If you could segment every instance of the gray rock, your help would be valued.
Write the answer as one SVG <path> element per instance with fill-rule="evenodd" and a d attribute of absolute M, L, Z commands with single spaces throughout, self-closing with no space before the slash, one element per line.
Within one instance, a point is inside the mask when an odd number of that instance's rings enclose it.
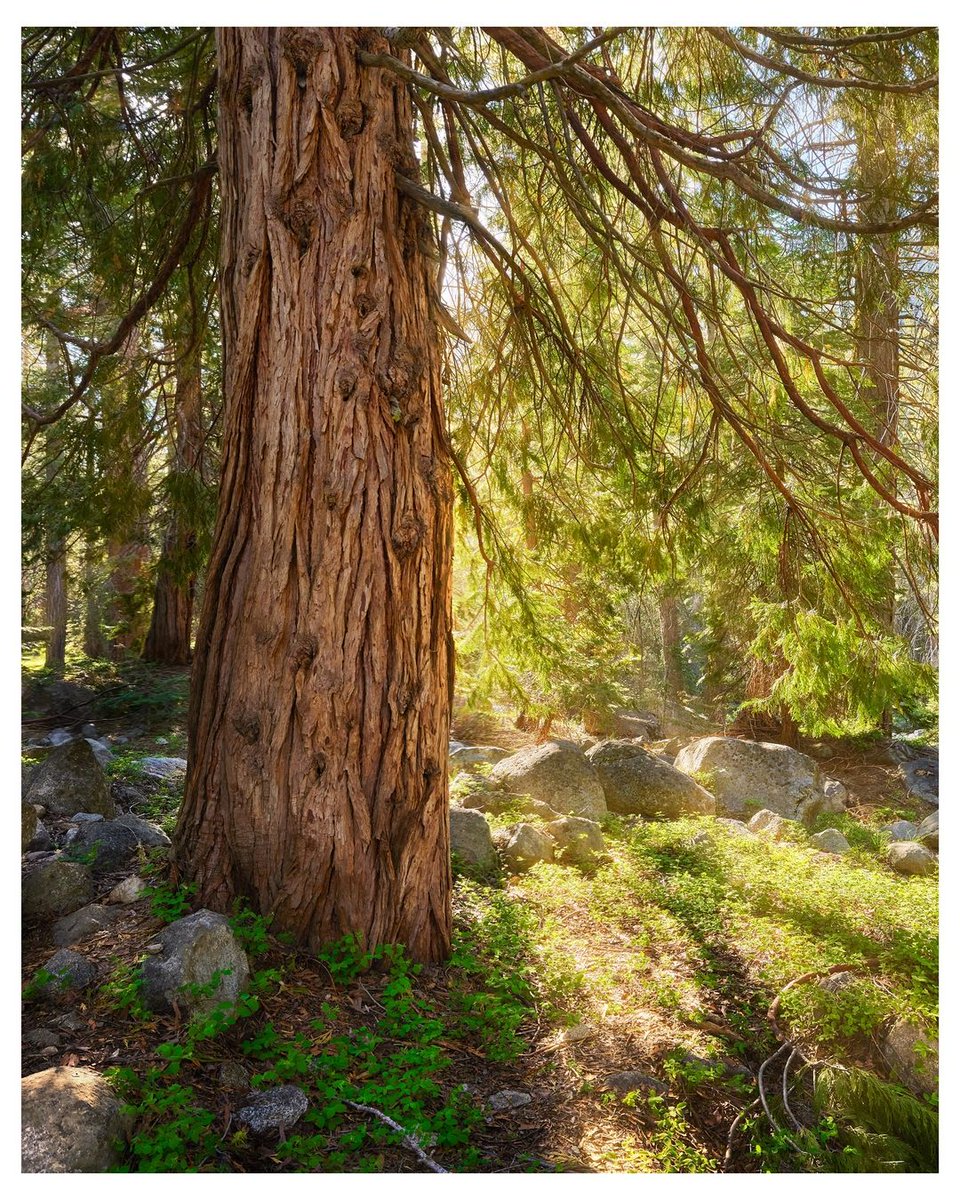
<path fill-rule="evenodd" d="M 81 824 L 75 836 L 70 841 L 70 856 L 88 861 L 95 874 L 103 874 L 125 868 L 135 859 L 140 842 L 136 832 L 127 825 L 117 820 Z"/>
<path fill-rule="evenodd" d="M 512 872 L 519 873 L 525 871 L 538 862 L 549 862 L 553 861 L 554 844 L 553 839 L 547 834 L 529 824 L 523 823 L 515 827 L 502 848 L 502 853 L 505 864 Z"/>
<path fill-rule="evenodd" d="M 580 748 L 571 741 L 553 740 L 538 745 L 527 747 L 495 765 L 490 777 L 501 782 L 511 791 L 528 795 L 548 805 L 558 813 L 595 819 L 607 811 L 602 787 L 595 770 Z"/>
<path fill-rule="evenodd" d="M 104 819 L 103 814 L 97 813 L 77 812 L 70 818 L 73 823 L 78 824 L 102 822 Z"/>
<path fill-rule="evenodd" d="M 100 904 L 91 904 L 62 918 L 53 925 L 52 933 L 54 944 L 63 947 L 76 944 L 92 934 L 107 928 L 116 918 L 117 913 Z"/>
<path fill-rule="evenodd" d="M 582 1023 L 575 1026 L 569 1027 L 563 1030 L 559 1039 L 562 1044 L 571 1045 L 578 1044 L 593 1038 L 598 1032 L 596 1027 L 587 1023 Z"/>
<path fill-rule="evenodd" d="M 219 1081 L 222 1087 L 232 1090 L 249 1089 L 251 1073 L 239 1060 L 228 1060 L 221 1064 L 219 1075 Z"/>
<path fill-rule="evenodd" d="M 494 868 L 497 864 L 497 857 L 489 825 L 481 812 L 473 809 L 451 808 L 450 819 L 451 852 L 469 865 L 483 869 Z"/>
<path fill-rule="evenodd" d="M 588 734 L 601 737 L 620 739 L 635 739 L 647 742 L 660 737 L 660 719 L 656 714 L 625 709 L 618 709 L 613 712 L 597 713 L 584 713 L 584 726 Z"/>
<path fill-rule="evenodd" d="M 40 1049 L 51 1047 L 59 1048 L 60 1042 L 59 1036 L 51 1029 L 44 1027 L 40 1027 L 26 1031 L 23 1039 L 25 1044 Z"/>
<path fill-rule="evenodd" d="M 93 898 L 93 883 L 90 868 L 86 865 L 59 859 L 52 859 L 39 864 L 24 878 L 22 886 L 22 911 L 25 918 L 53 918 L 75 911 Z"/>
<path fill-rule="evenodd" d="M 939 759 L 928 753 L 922 757 L 899 764 L 898 771 L 910 794 L 919 798 L 932 805 L 939 805 Z"/>
<path fill-rule="evenodd" d="M 705 737 L 685 746 L 676 756 L 675 767 L 688 774 L 703 772 L 709 779 L 720 812 L 737 818 L 747 812 L 747 802 L 755 802 L 784 817 L 797 819 L 802 802 L 817 799 L 822 807 L 825 800 L 819 766 L 814 760 L 790 747 L 729 737 Z"/>
<path fill-rule="evenodd" d="M 714 815 L 716 808 L 714 797 L 691 778 L 632 741 L 612 740 L 599 743 L 587 752 L 587 757 L 597 772 L 608 808 L 613 812 L 651 817 L 673 817 L 690 813 Z"/>
<path fill-rule="evenodd" d="M 55 728 L 47 734 L 43 741 L 47 745 L 55 747 L 67 744 L 73 740 L 73 736 L 71 732 L 64 728 Z"/>
<path fill-rule="evenodd" d="M 56 717 L 62 717 L 72 720 L 89 715 L 88 711 L 96 701 L 98 695 L 90 688 L 64 680 L 54 680 L 47 682 L 37 681 L 25 689 L 23 696 L 23 704 L 25 708 Z"/>
<path fill-rule="evenodd" d="M 140 845 L 151 847 L 169 847 L 171 843 L 170 839 L 164 831 L 157 825 L 133 814 L 122 814 L 116 818 L 117 823 L 123 825 L 134 832 Z"/>
<path fill-rule="evenodd" d="M 716 827 L 729 834 L 749 839 L 756 839 L 756 833 L 744 822 L 731 818 L 717 818 L 715 822 Z"/>
<path fill-rule="evenodd" d="M 21 795 L 23 800 L 25 800 L 30 788 L 31 783 L 39 768 L 39 764 L 25 762 L 21 761 Z"/>
<path fill-rule="evenodd" d="M 605 855 L 606 849 L 600 826 L 596 822 L 580 817 L 564 817 L 547 825 L 547 831 L 555 842 L 554 856 L 557 861 L 587 868 L 595 865 L 599 858 Z"/>
<path fill-rule="evenodd" d="M 849 989 L 858 981 L 855 973 L 851 971 L 842 971 L 824 977 L 818 984 L 819 989 L 832 994 L 837 994 Z"/>
<path fill-rule="evenodd" d="M 60 949 L 43 964 L 42 970 L 50 974 L 52 978 L 40 987 L 39 991 L 47 997 L 54 998 L 72 990 L 77 990 L 88 986 L 97 979 L 98 971 L 96 964 L 86 957 L 68 949 Z"/>
<path fill-rule="evenodd" d="M 88 1028 L 87 1022 L 76 1012 L 72 1011 L 67 1011 L 58 1015 L 52 1019 L 51 1023 L 55 1028 L 66 1031 L 69 1033 L 77 1033 Z"/>
<path fill-rule="evenodd" d="M 895 1078 L 905 1086 L 918 1094 L 926 1094 L 937 1090 L 939 1073 L 939 1043 L 937 1038 L 926 1036 L 923 1030 L 906 1020 L 898 1020 L 889 1031 L 882 1046 L 883 1055 L 889 1069 Z"/>
<path fill-rule="evenodd" d="M 206 910 L 201 910 L 168 925 L 157 938 L 163 949 L 161 954 L 147 959 L 143 965 L 143 1002 L 154 1012 L 174 1011 L 174 1003 L 193 1012 L 204 1012 L 224 1002 L 235 1002 L 243 990 L 249 977 L 247 956 L 235 937 L 225 916 Z M 206 989 L 216 978 L 216 985 L 211 995 L 196 995 L 196 988 Z"/>
<path fill-rule="evenodd" d="M 489 1107 L 494 1111 L 505 1111 L 525 1106 L 532 1102 L 532 1096 L 524 1092 L 508 1089 L 504 1089 L 489 1096 L 487 1102 Z"/>
<path fill-rule="evenodd" d="M 938 810 L 925 817 L 918 827 L 915 840 L 933 851 L 939 851 L 939 812 Z"/>
<path fill-rule="evenodd" d="M 119 1153 L 117 1147 L 127 1133 L 128 1121 L 121 1113 L 121 1105 L 109 1083 L 98 1072 L 78 1067 L 56 1067 L 24 1077 L 22 1083 L 22 1172 L 27 1173 L 103 1173 L 118 1165 Z"/>
<path fill-rule="evenodd" d="M 94 723 L 88 722 L 81 726 L 80 735 L 86 739 L 99 739 L 99 735 Z"/>
<path fill-rule="evenodd" d="M 38 820 L 34 835 L 28 847 L 28 851 L 51 851 L 55 849 L 55 844 L 49 831 L 42 821 Z"/>
<path fill-rule="evenodd" d="M 283 1085 L 278 1087 L 252 1092 L 246 1099 L 247 1103 L 236 1112 L 236 1118 L 256 1134 L 264 1134 L 282 1130 L 286 1133 L 304 1115 L 310 1105 L 307 1096 L 298 1086 Z"/>
<path fill-rule="evenodd" d="M 918 827 L 915 823 L 901 819 L 889 825 L 882 827 L 883 831 L 889 833 L 893 841 L 911 841 L 916 840 L 916 836 L 918 832 Z"/>
<path fill-rule="evenodd" d="M 96 812 L 112 818 L 116 811 L 103 770 L 85 740 L 79 739 L 54 749 L 40 766 L 31 780 L 26 796 L 28 803 L 44 805 L 49 813 L 69 817 L 78 812 Z"/>
<path fill-rule="evenodd" d="M 833 854 L 844 854 L 850 851 L 850 844 L 841 832 L 833 827 L 811 836 L 811 843 L 821 850 Z"/>
<path fill-rule="evenodd" d="M 449 762 L 451 767 L 462 767 L 480 764 L 495 764 L 510 755 L 509 751 L 493 746 L 483 746 L 461 745 L 449 754 Z"/>
<path fill-rule="evenodd" d="M 930 875 L 936 870 L 936 858 L 926 847 L 915 841 L 892 842 L 887 851 L 887 864 L 900 874 L 917 875 Z"/>
<path fill-rule="evenodd" d="M 137 901 L 147 887 L 146 883 L 137 875 L 132 875 L 115 886 L 108 895 L 108 902 L 112 904 L 129 904 Z"/>
<path fill-rule="evenodd" d="M 796 818 L 809 828 L 813 825 L 817 817 L 824 815 L 839 815 L 845 811 L 846 805 L 837 793 L 830 793 L 825 790 L 819 794 L 809 796 L 798 804 L 796 812 Z"/>
<path fill-rule="evenodd" d="M 517 798 L 498 785 L 467 771 L 460 771 L 451 782 L 450 797 L 451 805 L 462 808 L 467 808 L 495 815 L 506 812 L 516 804 Z"/>
<path fill-rule="evenodd" d="M 105 743 L 93 738 L 85 738 L 85 740 L 90 747 L 97 761 L 103 767 L 107 767 L 113 756 L 110 747 Z"/>
<path fill-rule="evenodd" d="M 782 840 L 791 828 L 796 829 L 797 823 L 770 810 L 764 809 L 758 812 L 752 817 L 747 826 L 749 830 L 755 833 L 762 833 L 776 840 Z"/>
<path fill-rule="evenodd" d="M 35 808 L 29 803 L 22 801 L 21 853 L 28 850 L 36 835 L 39 821 Z"/>
<path fill-rule="evenodd" d="M 185 759 L 177 757 L 149 756 L 141 759 L 139 764 L 141 772 L 148 777 L 160 780 L 175 779 L 184 775 L 186 771 L 187 763 Z"/>
<path fill-rule="evenodd" d="M 629 1070 L 608 1075 L 603 1082 L 604 1089 L 615 1093 L 621 1098 L 633 1092 L 648 1093 L 652 1091 L 662 1095 L 667 1093 L 669 1089 L 665 1083 L 653 1077 L 637 1071 Z"/>
<path fill-rule="evenodd" d="M 832 800 L 838 801 L 842 807 L 834 811 L 843 811 L 849 798 L 849 792 L 845 785 L 840 781 L 833 779 L 825 779 L 823 786 L 823 791 L 825 795 Z"/>

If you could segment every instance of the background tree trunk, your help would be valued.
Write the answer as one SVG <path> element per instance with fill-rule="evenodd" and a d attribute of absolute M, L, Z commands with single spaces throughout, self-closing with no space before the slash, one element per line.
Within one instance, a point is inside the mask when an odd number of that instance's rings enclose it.
<path fill-rule="evenodd" d="M 51 629 L 46 643 L 45 667 L 61 672 L 65 665 L 65 657 L 67 626 L 66 555 L 63 539 L 56 539 L 48 543 L 46 552 L 44 606 L 44 623 Z"/>
<path fill-rule="evenodd" d="M 663 678 L 664 699 L 670 707 L 677 705 L 684 694 L 683 665 L 678 602 L 675 594 L 664 590 L 659 597 L 659 612 L 664 671 Z"/>
<path fill-rule="evenodd" d="M 190 662 L 191 634 L 196 577 L 187 563 L 197 532 L 180 502 L 180 489 L 171 489 L 170 501 L 171 509 L 157 572 L 151 621 L 142 656 L 146 660 L 169 665 L 184 665 Z M 201 374 L 201 340 L 192 329 L 186 328 L 178 340 L 174 413 L 175 426 L 170 474 L 173 479 L 198 474 L 203 444 Z"/>
<path fill-rule="evenodd" d="M 102 608 L 101 585 L 98 578 L 97 565 L 98 554 L 93 544 L 88 541 L 84 551 L 82 583 L 84 602 L 83 645 L 84 654 L 91 659 L 102 659 L 107 656 L 108 646 L 102 629 Z"/>
<path fill-rule="evenodd" d="M 418 960 L 436 960 L 448 953 L 451 924 L 447 773 L 451 685 L 451 490 L 441 398 L 425 217 L 396 187 L 395 171 L 416 175 L 407 88 L 388 72 L 358 66 L 358 44 L 383 52 L 389 45 L 375 30 L 230 28 L 218 31 L 222 216 L 221 279 L 225 369 L 224 460 L 217 521 L 195 654 L 188 778 L 176 839 L 177 872 L 198 882 L 200 901 L 220 910 L 241 895 L 312 949 L 355 931 L 372 944 L 402 941 Z"/>
<path fill-rule="evenodd" d="M 58 672 L 64 670 L 68 616 L 66 558 L 66 544 L 61 519 L 56 522 L 57 528 L 47 529 L 44 540 L 44 589 L 43 622 L 49 629 L 45 653 L 45 667 Z M 59 347 L 53 335 L 48 332 L 44 339 L 45 369 L 48 387 L 52 393 L 56 393 L 60 372 L 58 361 Z M 53 484 L 62 465 L 61 441 L 55 427 L 48 432 L 46 476 L 48 484 Z"/>
<path fill-rule="evenodd" d="M 897 444 L 900 410 L 900 291 L 901 283 L 899 233 L 892 233 L 865 239 L 861 242 L 856 283 L 856 333 L 859 356 L 864 367 L 860 393 L 873 420 L 877 440 L 886 447 Z M 896 114 L 892 97 L 882 97 L 879 104 L 861 111 L 856 122 L 858 172 L 866 188 L 866 198 L 859 206 L 859 218 L 865 222 L 884 222 L 897 213 L 896 196 L 898 185 L 895 150 L 897 143 Z M 896 572 L 892 558 L 880 579 L 883 595 L 879 616 L 882 630 L 889 635 L 894 634 L 897 605 Z M 874 470 L 893 494 L 897 492 L 897 475 L 879 455 L 875 457 Z M 892 732 L 892 713 L 888 708 L 881 716 L 881 729 L 888 737 Z"/>

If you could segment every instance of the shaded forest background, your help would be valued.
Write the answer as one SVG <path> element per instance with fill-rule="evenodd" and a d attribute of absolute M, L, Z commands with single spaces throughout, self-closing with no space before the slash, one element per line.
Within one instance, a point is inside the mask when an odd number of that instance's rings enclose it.
<path fill-rule="evenodd" d="M 606 165 L 589 148 L 610 129 L 585 129 L 550 80 L 497 104 L 475 96 L 516 77 L 516 59 L 535 52 L 472 29 L 419 38 L 416 146 L 421 181 L 438 199 L 424 232 L 437 263 L 437 316 L 449 334 L 444 378 L 456 489 L 456 692 L 472 707 L 499 703 L 539 726 L 579 716 L 599 732 L 616 707 L 693 708 L 712 722 L 775 738 L 925 727 L 935 721 L 936 568 L 927 513 L 934 467 L 936 360 L 935 106 L 925 80 L 935 72 L 936 34 L 920 29 L 865 36 L 674 29 L 592 33 L 599 70 L 630 81 L 649 109 L 689 131 L 678 158 L 636 149 L 642 168 L 683 218 L 650 226 L 628 146 L 615 140 Z M 35 666 L 62 672 L 67 661 L 186 664 L 216 506 L 222 411 L 217 293 L 218 204 L 212 31 L 188 29 L 28 31 L 24 45 L 24 364 L 23 623 Z M 732 283 L 710 227 L 731 228 L 753 290 Z M 569 49 L 593 31 L 553 31 Z M 790 207 L 803 200 L 809 219 L 793 220 Z"/>

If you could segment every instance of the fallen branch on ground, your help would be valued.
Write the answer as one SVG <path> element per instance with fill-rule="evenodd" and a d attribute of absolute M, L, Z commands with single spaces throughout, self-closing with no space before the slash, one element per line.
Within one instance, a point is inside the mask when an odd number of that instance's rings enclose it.
<path fill-rule="evenodd" d="M 436 1173 L 450 1173 L 429 1156 L 417 1140 L 400 1125 L 391 1118 L 373 1106 L 366 1105 L 345 1099 L 344 1104 L 353 1109 L 372 1115 L 397 1132 L 403 1135 L 403 1144 L 413 1151 L 417 1156 L 428 1168 Z"/>

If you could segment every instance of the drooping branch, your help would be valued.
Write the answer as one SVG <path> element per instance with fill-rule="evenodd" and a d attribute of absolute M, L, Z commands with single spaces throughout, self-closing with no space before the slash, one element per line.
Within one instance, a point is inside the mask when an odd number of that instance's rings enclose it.
<path fill-rule="evenodd" d="M 67 398 L 49 412 L 44 413 L 24 403 L 22 407 L 24 416 L 37 427 L 49 425 L 57 421 L 79 401 L 88 388 L 101 361 L 117 352 L 123 347 L 132 331 L 163 294 L 169 281 L 181 262 L 184 253 L 196 228 L 206 212 L 216 162 L 207 162 L 196 172 L 187 211 L 165 255 L 136 300 L 119 321 L 110 337 L 89 346 L 89 355 L 86 365 Z"/>

